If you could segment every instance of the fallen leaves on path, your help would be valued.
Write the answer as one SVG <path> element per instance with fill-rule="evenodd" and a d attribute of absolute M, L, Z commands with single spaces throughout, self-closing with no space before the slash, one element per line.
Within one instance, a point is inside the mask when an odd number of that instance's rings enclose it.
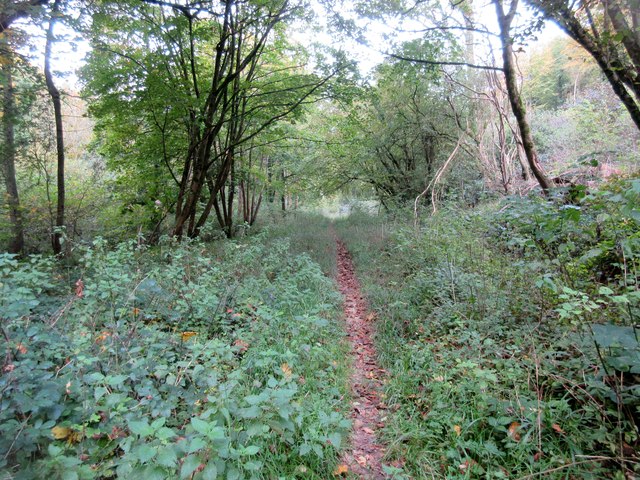
<path fill-rule="evenodd" d="M 349 470 L 348 466 L 344 464 L 341 464 L 337 466 L 333 473 L 334 473 L 335 476 L 339 476 L 346 475 L 349 471 Z"/>
<path fill-rule="evenodd" d="M 353 391 L 352 414 L 353 428 L 350 439 L 350 449 L 344 453 L 343 462 L 334 473 L 340 475 L 351 472 L 359 478 L 369 480 L 385 479 L 382 469 L 383 448 L 376 438 L 376 431 L 382 423 L 380 411 L 383 407 L 380 398 L 382 382 L 386 372 L 378 366 L 373 341 L 375 314 L 367 312 L 366 305 L 361 293 L 350 256 L 344 244 L 337 240 L 338 260 L 338 283 L 344 299 L 344 312 L 348 338 L 351 344 L 352 363 L 353 371 L 350 379 Z M 336 473 L 341 466 L 346 469 Z"/>

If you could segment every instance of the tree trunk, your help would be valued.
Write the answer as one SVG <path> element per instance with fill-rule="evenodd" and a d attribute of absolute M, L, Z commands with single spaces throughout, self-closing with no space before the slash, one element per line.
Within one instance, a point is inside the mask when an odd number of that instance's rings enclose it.
<path fill-rule="evenodd" d="M 3 133 L 3 140 L 2 159 L 5 183 L 12 233 L 8 248 L 9 253 L 21 254 L 24 249 L 24 235 L 23 224 L 16 178 L 15 162 L 16 152 L 14 128 L 14 123 L 16 114 L 12 70 L 13 58 L 9 52 L 7 60 L 1 64 L 3 100 L 3 115 L 2 119 Z"/>
<path fill-rule="evenodd" d="M 280 173 L 281 173 L 282 188 L 281 197 L 281 209 L 283 213 L 285 212 L 287 208 L 286 195 L 286 179 L 285 175 L 284 168 L 283 168 Z"/>
<path fill-rule="evenodd" d="M 46 4 L 50 0 L 27 0 L 23 2 L 10 2 L 7 6 L 7 2 L 3 2 L 3 10 L 0 14 L 0 33 L 4 32 L 15 21 L 21 18 L 25 18 L 33 15 L 38 12 L 38 8 Z"/>
<path fill-rule="evenodd" d="M 552 182 L 545 173 L 539 161 L 533 138 L 526 114 L 523 100 L 518 88 L 513 49 L 513 41 L 510 35 L 511 24 L 516 12 L 518 0 L 511 0 L 508 14 L 504 12 L 502 0 L 493 0 L 495 6 L 500 28 L 500 36 L 503 58 L 503 67 L 509 100 L 521 134 L 523 148 L 530 168 L 545 194 L 553 186 Z"/>
<path fill-rule="evenodd" d="M 46 37 L 44 65 L 44 71 L 47 88 L 53 104 L 56 129 L 57 167 L 57 200 L 55 228 L 51 238 L 52 242 L 52 247 L 54 254 L 58 255 L 62 253 L 62 245 L 61 241 L 62 233 L 65 223 L 65 163 L 64 140 L 62 118 L 61 95 L 54 82 L 51 70 L 51 58 L 53 43 L 55 42 L 54 29 L 57 17 L 60 11 L 60 0 L 55 0 L 53 6 Z"/>
<path fill-rule="evenodd" d="M 636 126 L 640 130 L 640 64 L 637 63 L 640 56 L 640 29 L 638 24 L 640 17 L 640 2 L 636 0 L 631 0 L 627 3 L 631 18 L 631 27 L 627 24 L 623 14 L 614 1 L 608 2 L 605 6 L 607 13 L 605 20 L 613 25 L 613 29 L 604 27 L 598 32 L 593 25 L 584 26 L 565 0 L 533 0 L 532 3 L 549 18 L 555 21 L 561 29 L 587 51 L 594 59 L 606 77 L 614 92 L 619 98 L 629 113 Z M 626 53 L 626 59 L 624 52 L 616 49 L 612 39 L 620 34 Z"/>
<path fill-rule="evenodd" d="M 560 24 L 568 35 L 571 37 L 590 53 L 605 75 L 614 92 L 619 98 L 629 113 L 637 128 L 640 129 L 640 105 L 634 96 L 629 92 L 621 75 L 624 69 L 621 63 L 615 61 L 608 56 L 589 36 L 578 23 L 577 20 L 567 20 L 568 24 L 564 25 Z"/>

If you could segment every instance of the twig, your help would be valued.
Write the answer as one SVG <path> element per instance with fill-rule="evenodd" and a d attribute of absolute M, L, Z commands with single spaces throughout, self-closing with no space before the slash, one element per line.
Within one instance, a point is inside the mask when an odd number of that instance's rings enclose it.
<path fill-rule="evenodd" d="M 439 180 L 446 169 L 448 165 L 454 157 L 458 150 L 461 144 L 462 140 L 462 136 L 460 136 L 454 149 L 448 158 L 432 180 L 430 182 L 427 186 L 425 190 L 417 196 L 414 202 L 414 225 L 417 230 L 418 226 L 419 217 L 418 212 L 418 204 L 421 198 L 428 192 L 431 187 L 435 188 L 435 185 Z M 434 196 L 432 190 L 432 204 L 434 208 L 434 214 L 435 212 L 435 201 Z"/>
<path fill-rule="evenodd" d="M 8 334 L 3 326 L 0 326 L 0 330 L 2 333 L 7 343 L 6 355 L 5 360 L 5 365 L 7 365 L 11 364 L 13 360 L 13 356 L 11 352 L 10 343 L 10 338 Z"/>
<path fill-rule="evenodd" d="M 577 462 L 574 462 L 554 468 L 520 477 L 515 480 L 526 480 L 545 476 L 552 472 L 559 471 L 564 469 L 569 468 L 583 464 L 591 463 L 606 460 L 613 460 L 608 457 L 593 457 L 589 459 Z"/>
<path fill-rule="evenodd" d="M 23 421 L 19 430 L 16 434 L 12 442 L 2 460 L 6 460 L 10 454 L 18 438 L 21 434 L 27 425 L 32 416 L 32 413 L 30 413 L 27 418 Z"/>

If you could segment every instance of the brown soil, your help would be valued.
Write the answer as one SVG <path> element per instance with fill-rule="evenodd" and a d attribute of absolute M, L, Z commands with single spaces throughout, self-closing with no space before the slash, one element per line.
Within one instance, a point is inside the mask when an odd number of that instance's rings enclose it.
<path fill-rule="evenodd" d="M 350 256 L 344 244 L 337 240 L 338 260 L 338 283 L 344 299 L 344 310 L 348 338 L 351 345 L 352 365 L 351 383 L 353 400 L 351 417 L 353 425 L 350 441 L 350 447 L 343 455 L 342 463 L 348 468 L 349 473 L 363 479 L 370 480 L 385 479 L 382 468 L 383 447 L 376 438 L 376 433 L 382 425 L 381 421 L 384 405 L 379 398 L 385 371 L 377 365 L 375 348 L 373 342 L 374 324 L 374 314 L 367 315 L 367 310 Z"/>

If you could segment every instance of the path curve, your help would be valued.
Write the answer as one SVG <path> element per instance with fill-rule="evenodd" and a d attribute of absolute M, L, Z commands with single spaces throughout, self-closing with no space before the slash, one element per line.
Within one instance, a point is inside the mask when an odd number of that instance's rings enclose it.
<path fill-rule="evenodd" d="M 352 371 L 350 379 L 353 399 L 351 417 L 353 426 L 350 438 L 350 448 L 343 454 L 342 463 L 348 467 L 349 472 L 365 480 L 385 479 L 382 468 L 383 447 L 376 438 L 376 433 L 382 425 L 381 414 L 384 406 L 381 401 L 382 381 L 386 372 L 378 366 L 373 340 L 374 328 L 372 314 L 367 315 L 367 310 L 354 269 L 350 254 L 342 241 L 336 239 L 337 247 L 338 284 L 344 299 L 344 311 L 348 339 L 351 345 Z"/>

